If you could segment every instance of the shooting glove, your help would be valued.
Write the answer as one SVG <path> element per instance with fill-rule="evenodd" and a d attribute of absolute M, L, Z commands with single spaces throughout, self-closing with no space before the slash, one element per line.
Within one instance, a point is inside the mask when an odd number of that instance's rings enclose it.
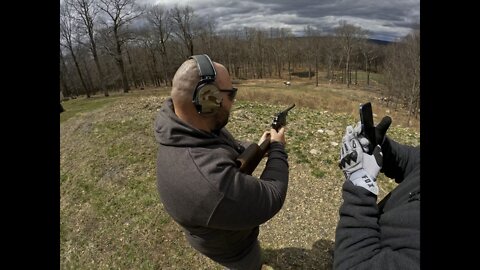
<path fill-rule="evenodd" d="M 376 146 L 377 144 L 382 145 L 385 139 L 385 135 L 388 129 L 391 124 L 392 120 L 389 116 L 384 116 L 380 122 L 375 127 Z M 365 152 L 368 152 L 368 148 L 370 143 L 371 143 L 365 136 L 361 135 L 361 122 L 359 121 L 355 126 L 353 129 L 354 134 L 356 135 L 362 147 Z"/>
<path fill-rule="evenodd" d="M 347 180 L 351 181 L 354 185 L 363 187 L 378 196 L 378 186 L 376 182 L 376 178 L 382 166 L 383 158 L 380 145 L 377 145 L 371 155 L 367 154 L 363 149 L 358 138 L 358 134 L 352 126 L 347 126 L 345 135 L 342 140 L 341 152 L 339 166 L 342 170 Z"/>

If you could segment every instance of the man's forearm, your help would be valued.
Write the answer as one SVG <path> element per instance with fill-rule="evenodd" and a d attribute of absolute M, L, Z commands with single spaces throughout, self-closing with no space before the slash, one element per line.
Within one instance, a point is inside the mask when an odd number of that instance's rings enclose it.
<path fill-rule="evenodd" d="M 376 202 L 377 196 L 362 187 L 356 186 L 349 181 L 345 181 L 343 188 L 343 197 L 344 201 L 340 209 L 340 219 L 336 229 L 335 252 L 334 263 L 335 269 L 347 269 L 360 263 L 374 256 L 380 247 L 379 240 L 380 235 L 378 221 L 378 208 Z"/>

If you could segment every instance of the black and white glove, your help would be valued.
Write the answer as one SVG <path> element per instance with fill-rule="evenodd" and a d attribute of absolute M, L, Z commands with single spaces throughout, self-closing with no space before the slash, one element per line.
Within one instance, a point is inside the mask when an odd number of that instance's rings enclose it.
<path fill-rule="evenodd" d="M 388 116 L 384 116 L 380 122 L 375 126 L 375 132 L 376 142 L 370 142 L 366 137 L 361 134 L 361 123 L 360 121 L 356 124 L 354 128 L 354 132 L 357 136 L 364 150 L 364 151 L 368 152 L 369 146 L 371 143 L 375 143 L 375 145 L 382 145 L 385 139 L 385 136 L 388 129 L 392 122 L 392 119 Z"/>
<path fill-rule="evenodd" d="M 376 178 L 382 166 L 383 160 L 383 156 L 380 145 L 377 145 L 374 149 L 372 155 L 367 154 L 362 148 L 356 130 L 351 126 L 347 126 L 345 135 L 342 140 L 340 159 L 339 166 L 342 170 L 347 180 L 351 181 L 354 185 L 363 187 L 378 196 L 378 186 L 376 182 Z"/>

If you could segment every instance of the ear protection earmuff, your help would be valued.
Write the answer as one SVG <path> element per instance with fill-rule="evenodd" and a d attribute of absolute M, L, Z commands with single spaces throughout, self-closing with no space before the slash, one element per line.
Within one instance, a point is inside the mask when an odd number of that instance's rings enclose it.
<path fill-rule="evenodd" d="M 216 75 L 216 71 L 212 62 L 210 58 L 205 54 L 200 55 L 194 55 L 188 58 L 196 61 L 199 70 L 200 80 L 197 85 L 193 94 L 192 102 L 195 106 L 198 113 L 215 113 L 221 105 L 222 99 L 219 89 L 213 84 L 215 80 Z"/>

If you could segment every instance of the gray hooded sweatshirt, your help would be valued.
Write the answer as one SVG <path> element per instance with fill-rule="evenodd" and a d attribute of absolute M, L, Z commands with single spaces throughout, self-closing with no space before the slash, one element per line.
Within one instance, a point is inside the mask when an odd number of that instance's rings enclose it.
<path fill-rule="evenodd" d="M 250 251 L 257 239 L 259 232 L 259 225 L 269 220 L 280 210 L 285 200 L 288 184 L 288 167 L 287 156 L 283 144 L 276 142 L 271 142 L 267 163 L 260 179 L 240 172 L 235 163 L 235 159 L 245 148 L 223 127 L 218 134 L 206 132 L 190 126 L 174 115 L 172 98 L 168 98 L 161 108 L 155 122 L 155 137 L 159 144 L 157 164 L 157 185 L 161 200 L 165 209 L 176 222 L 182 227 L 191 246 L 203 254 L 218 262 L 232 262 L 240 259 Z"/>

